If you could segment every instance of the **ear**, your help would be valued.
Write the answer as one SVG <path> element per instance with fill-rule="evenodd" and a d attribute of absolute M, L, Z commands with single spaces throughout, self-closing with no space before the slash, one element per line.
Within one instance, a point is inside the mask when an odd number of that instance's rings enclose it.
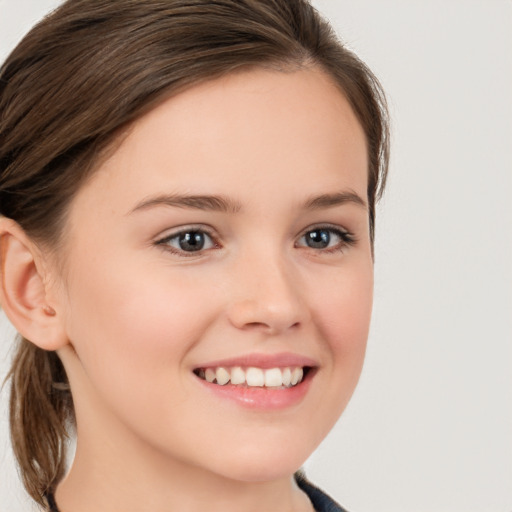
<path fill-rule="evenodd" d="M 55 350 L 67 344 L 67 339 L 62 320 L 57 307 L 48 290 L 48 277 L 45 273 L 42 254 L 17 223 L 4 217 L 0 217 L 0 303 L 10 321 L 22 336 L 41 348 L 47 350 Z"/>

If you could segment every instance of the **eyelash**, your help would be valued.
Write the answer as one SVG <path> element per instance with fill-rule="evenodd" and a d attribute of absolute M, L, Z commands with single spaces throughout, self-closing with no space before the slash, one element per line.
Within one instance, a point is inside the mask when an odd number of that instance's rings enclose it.
<path fill-rule="evenodd" d="M 163 249 L 181 257 L 193 257 L 205 251 L 215 248 L 219 248 L 220 244 L 217 243 L 216 238 L 211 231 L 201 226 L 189 226 L 168 235 L 163 238 L 156 241 L 154 245 L 161 246 Z M 173 248 L 169 243 L 173 240 L 178 240 L 180 236 L 192 233 L 206 235 L 211 241 L 213 247 L 205 249 L 201 248 L 196 251 L 186 251 L 182 249 Z"/>
<path fill-rule="evenodd" d="M 330 233 L 330 236 L 335 235 L 340 238 L 340 242 L 333 247 L 329 248 L 320 248 L 316 249 L 311 247 L 305 247 L 315 250 L 317 250 L 323 253 L 331 254 L 339 252 L 343 252 L 346 248 L 355 245 L 357 241 L 356 237 L 351 233 L 338 227 L 330 225 L 319 225 L 317 226 L 309 227 L 299 238 L 300 241 L 308 234 L 317 231 L 325 231 Z"/>
<path fill-rule="evenodd" d="M 180 257 L 193 257 L 201 254 L 208 250 L 221 248 L 221 246 L 217 241 L 215 235 L 209 230 L 202 226 L 189 226 L 166 236 L 156 241 L 155 245 L 160 246 L 165 250 Z M 348 247 L 356 244 L 357 240 L 353 234 L 334 226 L 326 225 L 317 225 L 309 228 L 301 234 L 298 240 L 302 240 L 305 236 L 316 231 L 324 231 L 329 233 L 330 239 L 333 234 L 341 240 L 334 247 L 318 248 L 311 247 L 304 245 L 298 245 L 297 241 L 294 247 L 301 247 L 326 254 L 341 252 Z M 212 246 L 205 249 L 202 247 L 197 250 L 187 251 L 173 247 L 169 244 L 173 240 L 178 240 L 180 236 L 185 235 L 193 233 L 208 237 Z"/>

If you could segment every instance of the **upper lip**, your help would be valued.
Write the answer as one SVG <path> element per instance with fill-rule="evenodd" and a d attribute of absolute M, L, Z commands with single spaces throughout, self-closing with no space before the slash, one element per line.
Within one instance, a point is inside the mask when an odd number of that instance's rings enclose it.
<path fill-rule="evenodd" d="M 255 353 L 247 354 L 240 356 L 207 362 L 196 366 L 197 369 L 201 368 L 203 369 L 217 367 L 256 367 L 266 369 L 280 367 L 315 367 L 319 365 L 312 359 L 308 357 L 292 353 L 285 352 L 273 354 Z"/>

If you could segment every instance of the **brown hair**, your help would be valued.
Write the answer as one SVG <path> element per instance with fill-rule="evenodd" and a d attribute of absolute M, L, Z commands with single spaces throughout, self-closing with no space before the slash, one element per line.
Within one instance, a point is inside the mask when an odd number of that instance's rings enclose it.
<path fill-rule="evenodd" d="M 338 40 L 329 25 L 306 0 L 69 0 L 34 27 L 11 54 L 0 70 L 0 214 L 16 221 L 37 242 L 58 251 L 68 205 L 83 182 L 97 166 L 100 155 L 113 144 L 120 131 L 167 97 L 193 84 L 249 67 L 268 66 L 286 69 L 306 65 L 317 65 L 329 75 L 345 94 L 365 132 L 369 156 L 368 193 L 370 233 L 373 242 L 375 222 L 375 205 L 384 187 L 388 161 L 388 132 L 385 100 L 380 85 L 368 68 Z M 11 378 L 10 424 L 13 445 L 27 492 L 39 503 L 43 504 L 43 495 L 57 484 L 64 474 L 67 428 L 73 424 L 73 408 L 64 369 L 56 353 L 39 349 L 27 340 L 21 339 L 9 374 Z"/>

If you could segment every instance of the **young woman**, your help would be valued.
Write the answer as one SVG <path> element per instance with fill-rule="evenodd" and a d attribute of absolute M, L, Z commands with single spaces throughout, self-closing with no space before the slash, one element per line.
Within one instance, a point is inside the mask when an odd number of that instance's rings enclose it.
<path fill-rule="evenodd" d="M 342 509 L 297 472 L 335 423 L 355 388 L 363 361 L 372 305 L 375 204 L 385 183 L 388 149 L 385 103 L 379 84 L 365 65 L 338 41 L 328 25 L 305 0 L 69 0 L 34 28 L 8 58 L 0 73 L 0 251 L 2 307 L 21 336 L 11 371 L 11 429 L 14 448 L 26 489 L 39 505 L 60 512 L 122 511 L 331 511 Z M 69 433 L 76 433 L 76 452 L 70 468 L 65 467 Z"/>

